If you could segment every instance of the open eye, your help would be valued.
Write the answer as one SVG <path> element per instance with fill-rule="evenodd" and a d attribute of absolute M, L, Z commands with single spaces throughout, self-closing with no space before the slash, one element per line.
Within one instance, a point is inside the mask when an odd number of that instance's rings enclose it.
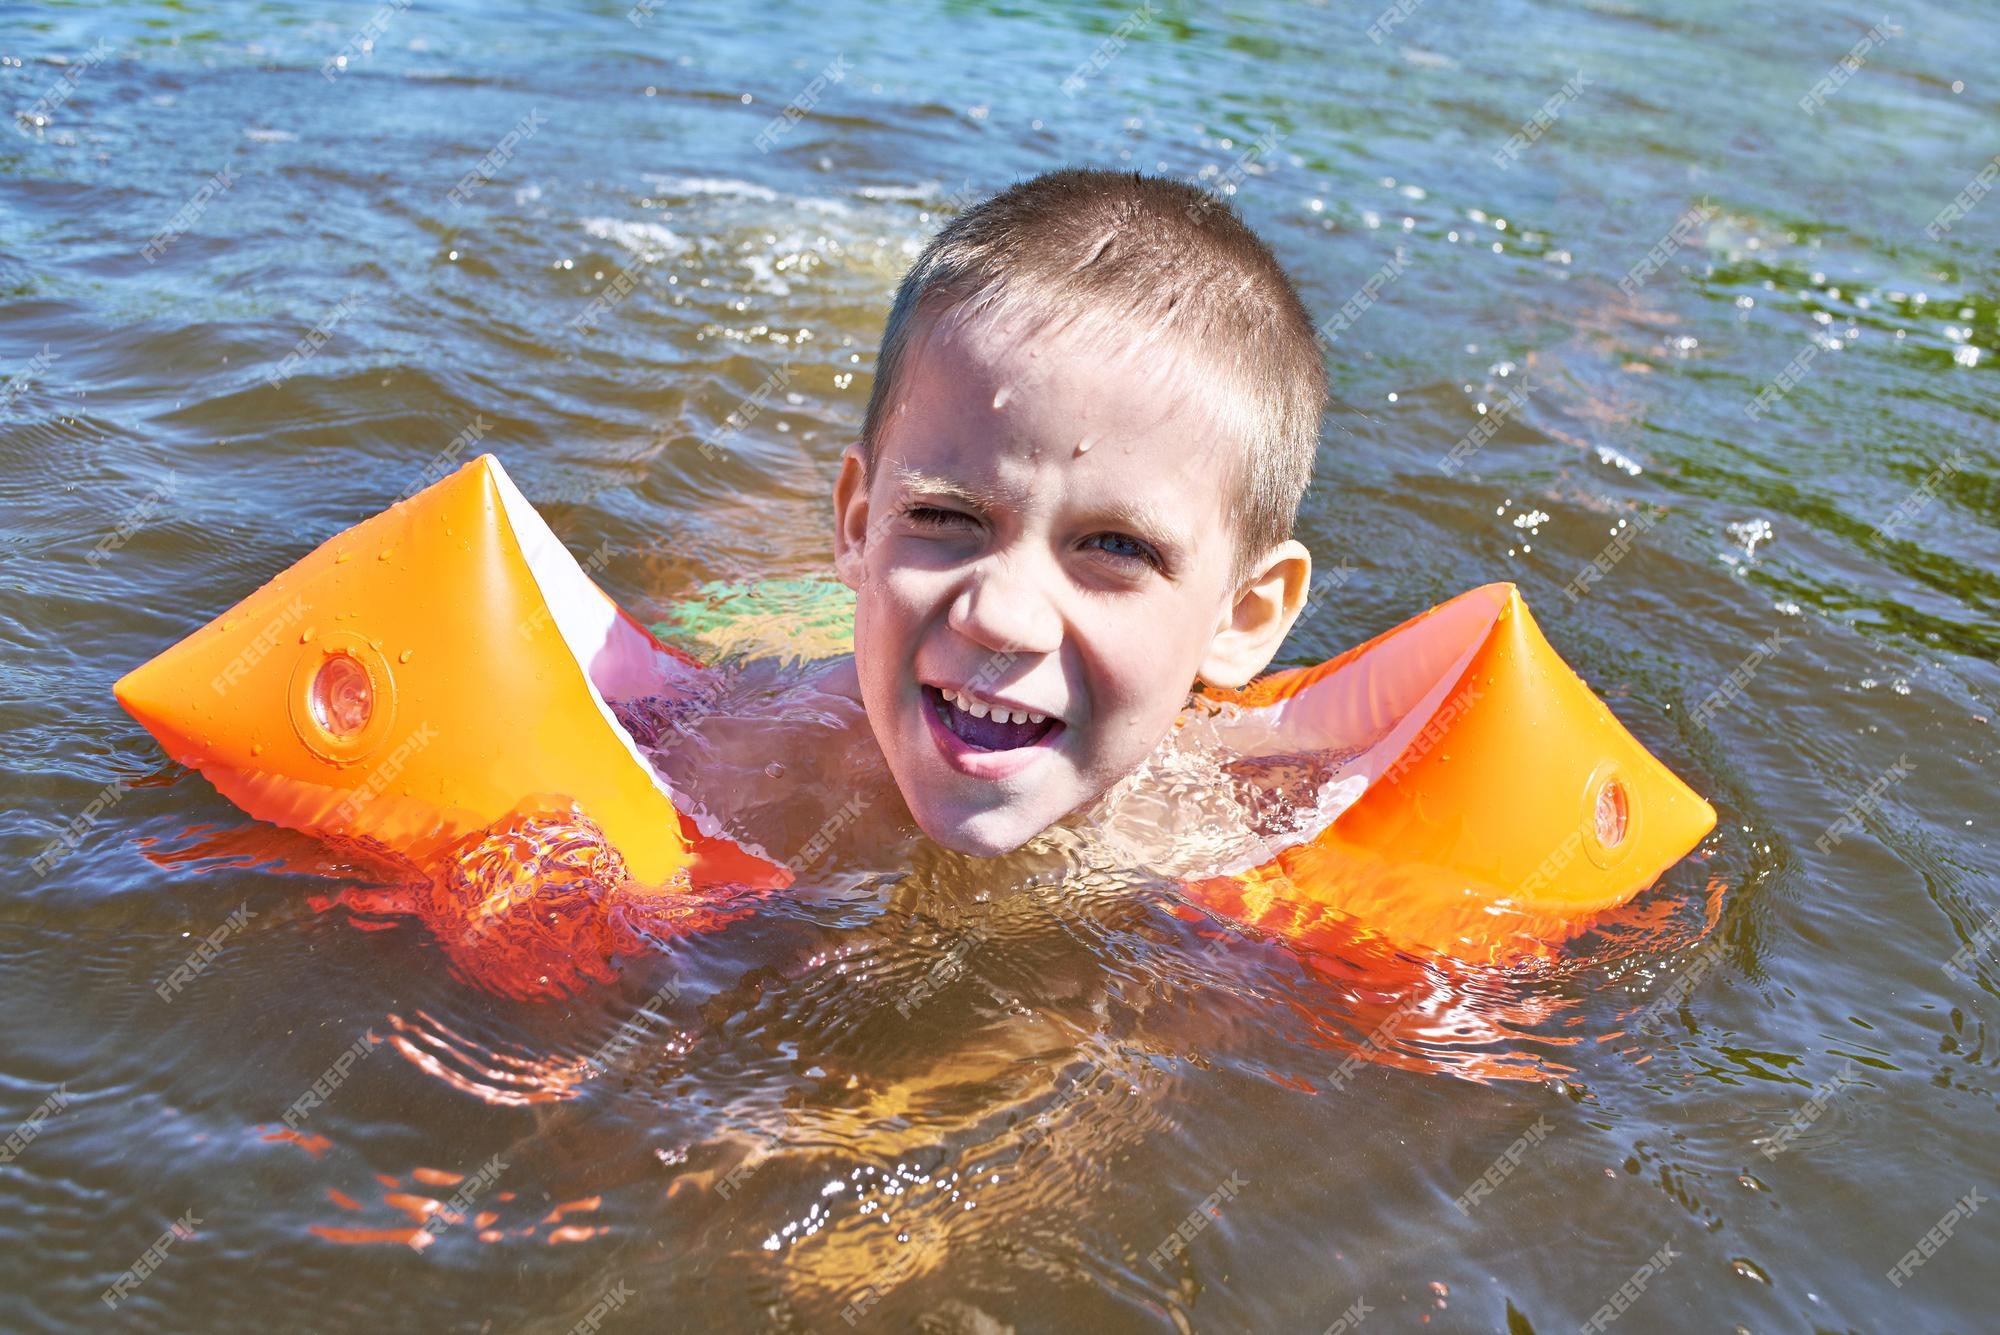
<path fill-rule="evenodd" d="M 1163 569 L 1163 562 L 1156 549 L 1146 542 L 1124 533 L 1105 532 L 1092 535 L 1086 539 L 1084 545 L 1121 561 L 1134 561 L 1141 562 L 1155 569 Z"/>

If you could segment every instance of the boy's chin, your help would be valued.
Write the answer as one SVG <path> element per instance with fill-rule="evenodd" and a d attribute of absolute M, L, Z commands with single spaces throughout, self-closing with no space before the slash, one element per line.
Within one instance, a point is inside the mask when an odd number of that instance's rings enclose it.
<path fill-rule="evenodd" d="M 950 851 L 974 857 L 991 858 L 1009 854 L 1024 846 L 1061 818 L 1062 812 L 1045 821 L 1029 813 L 1003 809 L 970 814 L 912 811 L 919 827 L 931 841 Z"/>

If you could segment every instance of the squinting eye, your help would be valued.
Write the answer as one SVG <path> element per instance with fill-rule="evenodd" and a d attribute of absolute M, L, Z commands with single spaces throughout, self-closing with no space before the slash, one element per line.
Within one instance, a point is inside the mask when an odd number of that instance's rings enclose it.
<path fill-rule="evenodd" d="M 1086 545 L 1093 546 L 1109 555 L 1126 560 L 1139 560 L 1157 569 L 1162 565 L 1158 554 L 1150 545 L 1128 535 L 1108 532 L 1094 535 L 1086 540 Z"/>
<path fill-rule="evenodd" d="M 917 505 L 906 507 L 903 512 L 904 516 L 920 527 L 945 528 L 971 522 L 971 517 L 960 512 L 937 507 Z"/>

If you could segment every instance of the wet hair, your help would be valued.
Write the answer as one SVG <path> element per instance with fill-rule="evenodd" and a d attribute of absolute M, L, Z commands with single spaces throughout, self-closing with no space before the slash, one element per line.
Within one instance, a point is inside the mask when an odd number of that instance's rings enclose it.
<path fill-rule="evenodd" d="M 870 465 L 915 336 L 945 321 L 997 316 L 1041 333 L 1073 327 L 1107 348 L 1138 350 L 1157 343 L 1189 356 L 1193 390 L 1204 395 L 1244 446 L 1236 491 L 1237 578 L 1267 549 L 1291 536 L 1299 502 L 1311 479 L 1328 382 L 1310 315 L 1272 253 L 1226 202 L 1188 183 L 1136 173 L 1070 169 L 1045 174 L 1010 187 L 956 217 L 931 240 L 900 284 L 884 331 L 862 435 L 861 456 Z"/>

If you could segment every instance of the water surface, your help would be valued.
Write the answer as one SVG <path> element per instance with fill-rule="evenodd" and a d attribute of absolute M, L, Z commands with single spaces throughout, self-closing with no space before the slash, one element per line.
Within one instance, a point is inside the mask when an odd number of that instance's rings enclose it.
<path fill-rule="evenodd" d="M 424 5 L 377 8 L 259 3 L 12 6 L 0 33 L 0 302 L 0 722 L 5 722 L 0 1129 L 60 1098 L 0 1175 L 0 1318 L 9 1329 L 569 1330 L 613 1293 L 604 1328 L 1169 1329 L 1324 1330 L 1364 1304 L 1366 1329 L 1576 1329 L 1662 1250 L 1618 1330 L 1976 1329 L 1988 1324 L 2000 1230 L 1982 1209 L 1898 1285 L 1887 1274 L 1968 1191 L 2000 1188 L 1994 1069 L 2000 959 L 1978 936 L 2000 906 L 1992 839 L 2000 507 L 2000 201 L 1926 232 L 1998 151 L 2000 26 L 1985 6 L 1864 7 L 1423 2 L 1373 41 L 1374 7 L 1156 4 L 1055 6 Z M 960 201 L 1061 164 L 1120 165 L 1207 179 L 1268 238 L 1321 318 L 1356 303 L 1329 357 L 1337 397 L 1300 533 L 1328 566 L 1352 562 L 1282 654 L 1311 664 L 1475 583 L 1517 580 L 1550 637 L 1636 734 L 1719 808 L 1718 832 L 1628 915 L 1533 977 L 1468 973 L 1240 936 L 1131 876 L 974 865 L 908 837 L 836 850 L 795 892 L 701 935 L 665 934 L 549 998 L 496 995 L 408 913 L 370 910 L 371 869 L 245 818 L 116 709 L 109 684 L 316 545 L 475 449 L 492 450 L 611 594 L 651 622 L 716 589 L 827 574 L 831 468 L 860 421 L 888 296 L 922 241 Z M 419 1250 L 403 1239 L 497 1158 L 505 1165 L 458 1222 Z M 785 778 L 820 799 L 872 780 L 830 752 Z M 190 1212 L 195 1220 L 114 1314 L 99 1295 Z M 130 784 L 46 875 L 32 861 L 116 780 Z M 219 956 L 169 1002 L 154 987 L 236 913 Z M 283 1114 L 355 1045 L 340 1086 L 291 1135 Z M 1862 42 L 1856 68 L 1808 112 L 1799 102 Z M 662 1018 L 583 1077 L 641 1007 Z M 1564 591 L 1612 543 L 1622 555 L 1580 598 Z M 1694 209 L 1658 271 L 1619 284 Z M 1161 1249 L 1216 1194 L 1216 1211 L 1176 1255 Z M 1452 471 L 1440 462 L 1494 416 L 1506 419 Z M 821 79 L 810 115 L 771 129 Z"/>

